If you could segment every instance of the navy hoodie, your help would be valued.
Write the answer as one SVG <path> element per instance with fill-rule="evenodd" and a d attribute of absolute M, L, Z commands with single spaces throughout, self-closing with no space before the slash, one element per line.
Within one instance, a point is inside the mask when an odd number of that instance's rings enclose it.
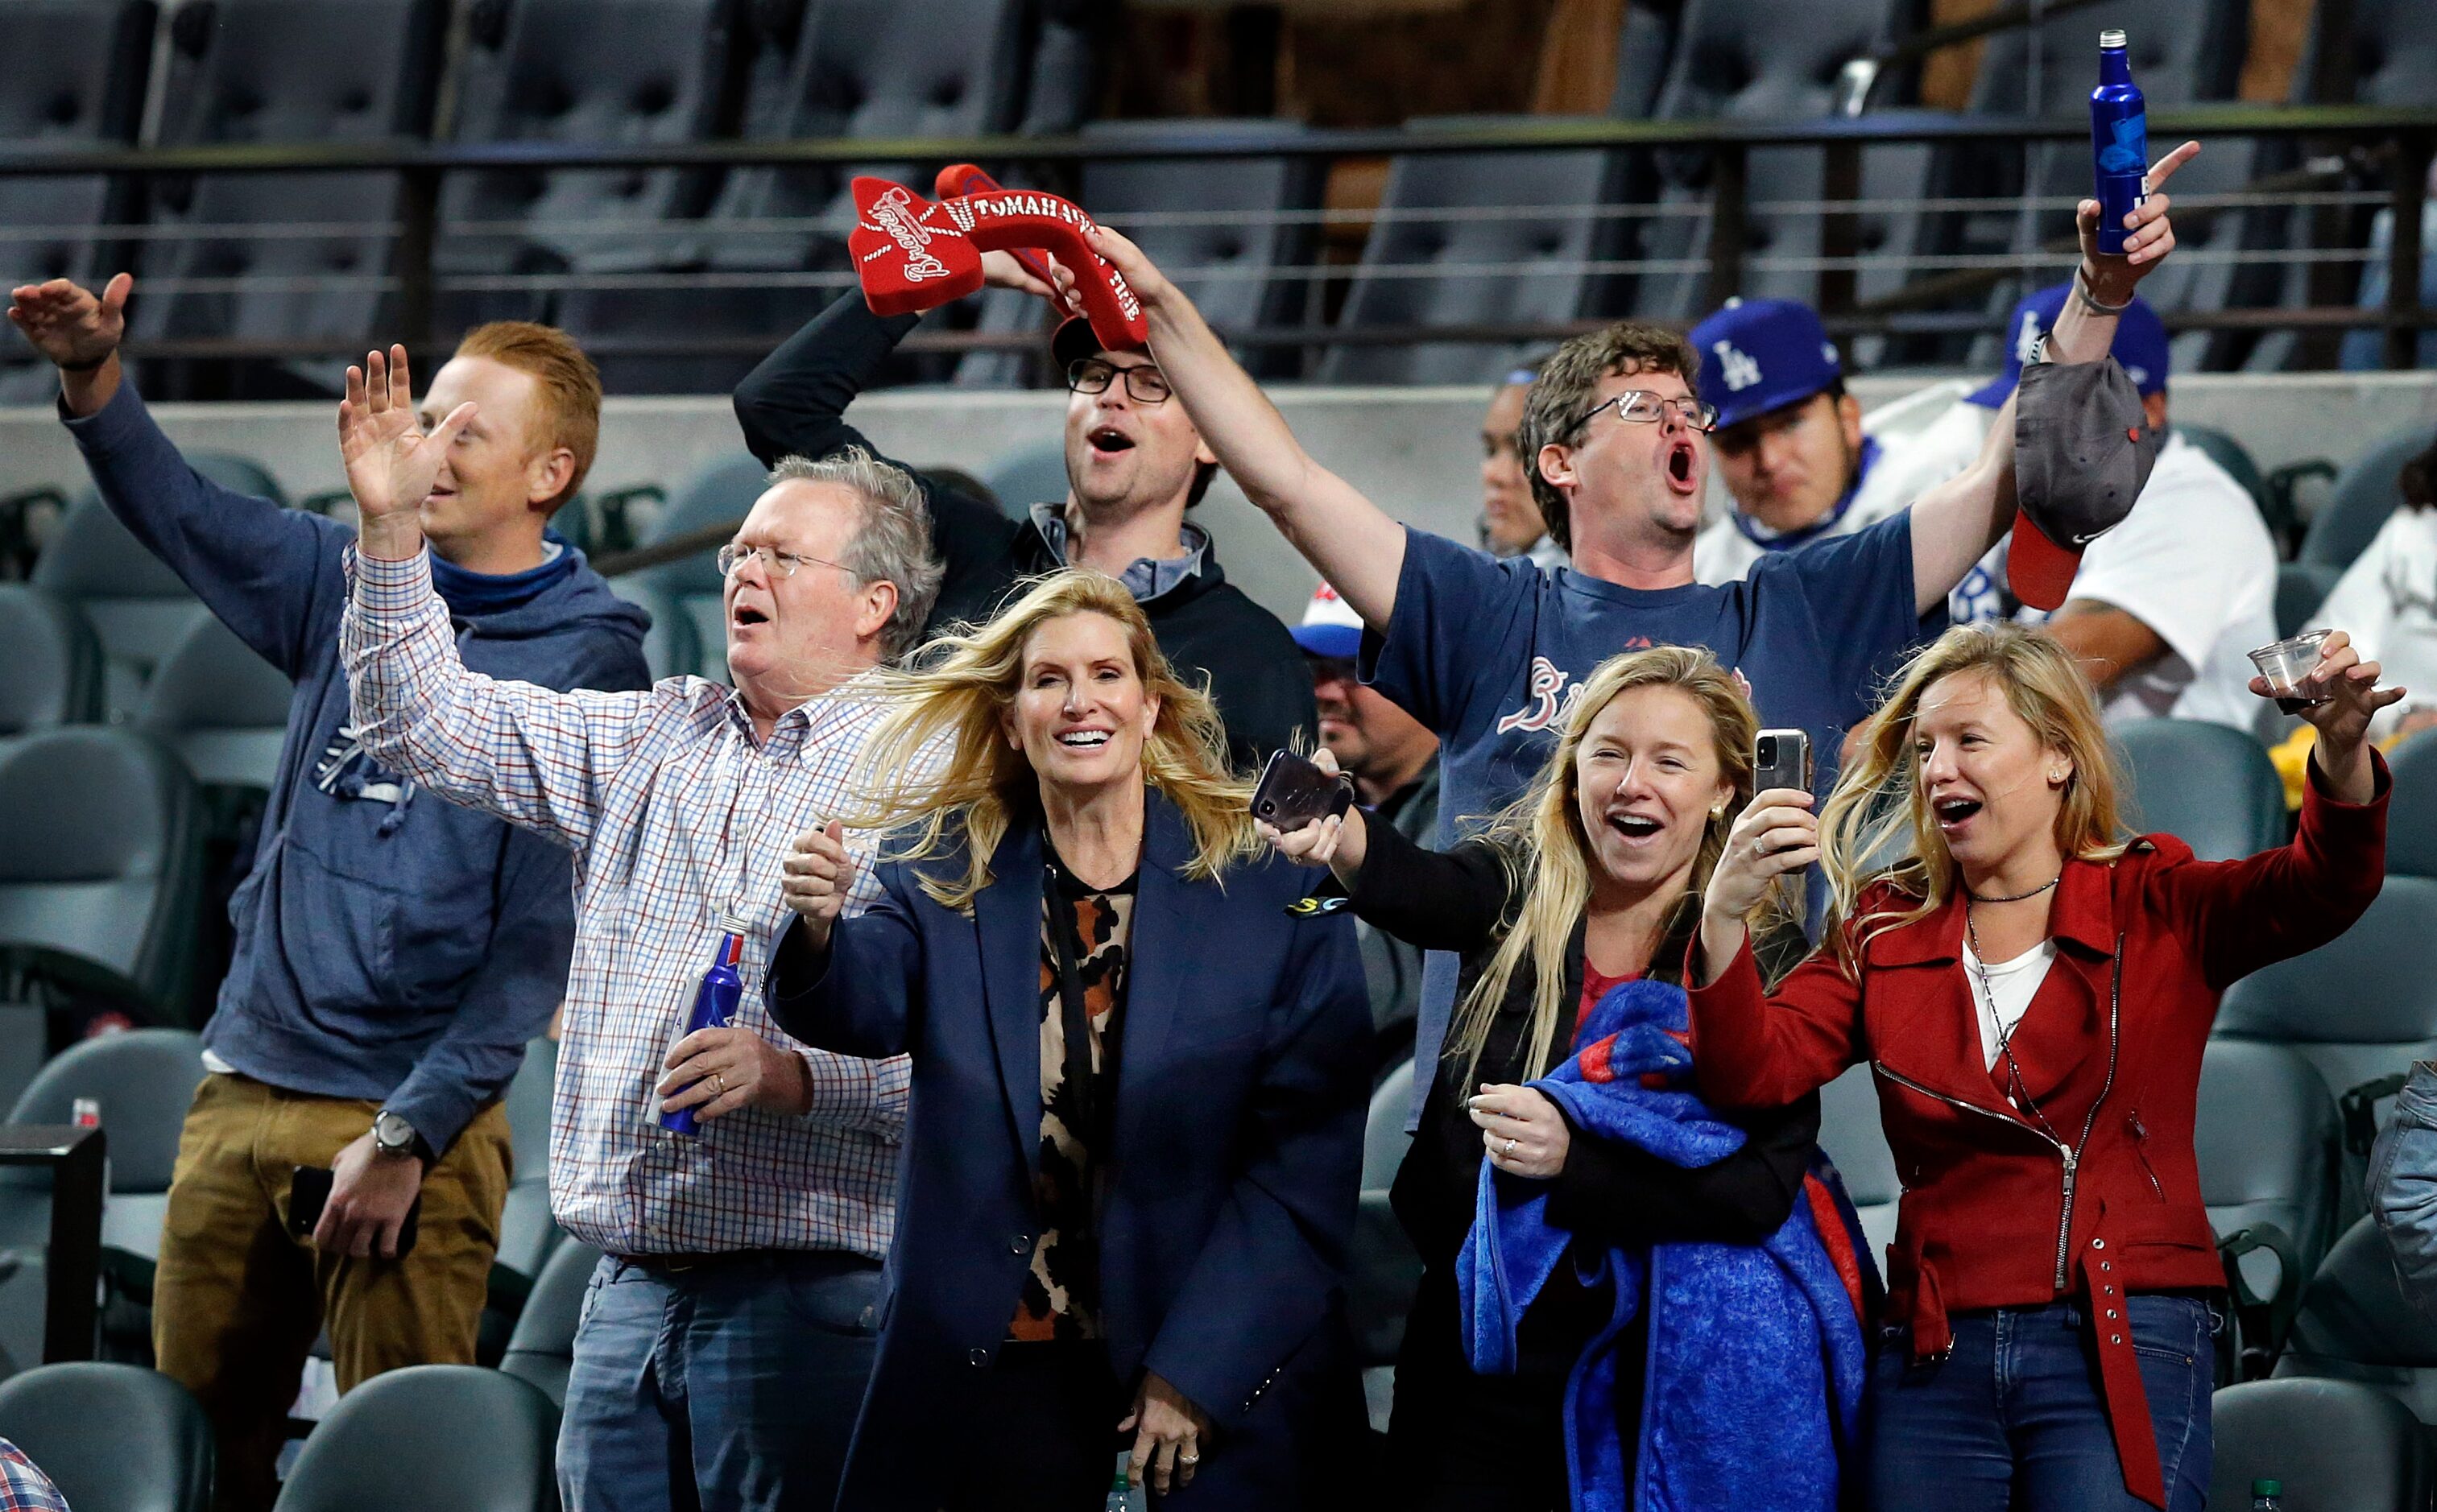
<path fill-rule="evenodd" d="M 347 684 L 338 657 L 339 623 L 349 593 L 341 560 L 353 533 L 337 523 L 224 489 L 197 475 L 154 423 L 129 382 L 93 417 L 65 419 L 108 507 L 237 634 L 297 685 L 253 869 L 230 901 L 236 953 L 203 1039 L 235 1070 L 294 1092 L 380 1102 L 402 1114 L 435 1150 L 445 1151 L 483 1104 L 500 1094 L 563 997 L 573 932 L 570 856 L 561 848 L 497 819 L 440 801 L 368 760 L 352 732 Z M 476 671 L 563 689 L 640 690 L 650 684 L 641 648 L 649 616 L 617 596 L 570 547 L 547 564 L 507 578 L 451 572 L 446 587 L 465 664 Z"/>

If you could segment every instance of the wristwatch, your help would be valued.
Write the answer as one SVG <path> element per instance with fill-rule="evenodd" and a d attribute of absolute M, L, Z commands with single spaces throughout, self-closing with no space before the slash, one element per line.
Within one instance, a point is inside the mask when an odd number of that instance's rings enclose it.
<path fill-rule="evenodd" d="M 373 1126 L 376 1152 L 388 1156 L 402 1157 L 419 1155 L 421 1142 L 418 1133 L 404 1116 L 384 1107 L 377 1113 Z"/>

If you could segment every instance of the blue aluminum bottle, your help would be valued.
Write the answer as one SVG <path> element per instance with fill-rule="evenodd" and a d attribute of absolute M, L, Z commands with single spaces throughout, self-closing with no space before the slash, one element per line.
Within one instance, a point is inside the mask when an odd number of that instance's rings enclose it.
<path fill-rule="evenodd" d="M 2100 82 L 2090 95 L 2095 182 L 2095 196 L 2100 206 L 2097 244 L 2102 254 L 2123 255 L 2127 232 L 2123 218 L 2146 200 L 2147 148 L 2145 98 L 2130 76 L 2124 31 L 2110 29 L 2100 33 Z"/>
<path fill-rule="evenodd" d="M 714 963 L 702 977 L 685 1029 L 686 1035 L 704 1029 L 728 1027 L 741 997 L 742 983 L 738 967 L 747 923 L 730 912 L 722 914 L 723 934 Z M 684 1136 L 697 1136 L 696 1104 L 658 1116 L 661 1125 L 672 1133 Z"/>

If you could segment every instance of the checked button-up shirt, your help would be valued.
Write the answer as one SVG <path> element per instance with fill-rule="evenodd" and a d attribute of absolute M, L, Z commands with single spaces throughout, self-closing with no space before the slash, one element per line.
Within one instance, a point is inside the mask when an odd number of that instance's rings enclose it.
<path fill-rule="evenodd" d="M 786 713 L 763 743 L 734 692 L 704 678 L 671 678 L 643 692 L 559 692 L 469 672 L 459 659 L 447 608 L 430 587 L 428 554 L 392 563 L 348 553 L 354 591 L 341 632 L 358 728 L 374 756 L 449 800 L 483 808 L 559 841 L 573 850 L 576 933 L 565 1003 L 550 1149 L 552 1214 L 571 1235 L 617 1255 L 699 1253 L 758 1248 L 838 1249 L 882 1258 L 892 1236 L 899 1147 L 910 1081 L 903 1057 L 866 1061 L 804 1047 L 768 1020 L 760 987 L 772 938 L 786 916 L 778 888 L 784 850 L 794 836 L 840 811 L 852 764 L 883 707 L 847 686 Z M 693 1138 L 662 1130 L 654 1090 L 721 937 L 720 912 L 732 907 L 752 922 L 739 969 L 746 984 L 733 1021 L 804 1059 L 814 1105 L 801 1119 L 750 1107 L 704 1122 Z M 858 912 L 877 894 L 868 865 L 856 867 L 847 910 Z"/>

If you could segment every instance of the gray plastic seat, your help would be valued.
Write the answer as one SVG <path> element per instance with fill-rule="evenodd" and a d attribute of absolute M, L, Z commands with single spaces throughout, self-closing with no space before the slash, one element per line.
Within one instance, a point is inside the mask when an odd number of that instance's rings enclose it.
<path fill-rule="evenodd" d="M 2311 521 L 2297 560 L 2343 569 L 2360 555 L 2402 501 L 2397 477 L 2406 462 L 2431 443 L 2429 426 L 2420 424 L 2379 439 L 2340 474 L 2326 501 Z"/>
<path fill-rule="evenodd" d="M 11 151 L 79 150 L 132 144 L 143 109 L 156 9 L 151 0 L 12 0 L 5 14 L 19 56 L 41 65 L 0 69 L 0 147 Z M 67 277 L 88 282 L 98 276 L 97 243 L 80 228 L 125 220 L 133 184 L 100 176 L 0 177 L 0 224 L 20 232 L 50 227 L 46 234 L 0 243 L 0 274 L 9 286 Z M 58 389 L 57 372 L 20 339 L 0 344 L 0 405 L 46 403 Z"/>
<path fill-rule="evenodd" d="M 1654 119 L 1695 122 L 1813 120 L 1831 114 L 1843 64 L 1900 41 L 1918 7 L 1897 0 L 1814 0 L 1800 8 L 1798 24 L 1760 24 L 1744 0 L 1688 0 L 1680 9 L 1673 52 L 1651 112 Z M 1813 210 L 1774 211 L 1772 202 L 1818 200 L 1824 196 L 1825 153 L 1816 148 L 1752 149 L 1745 157 L 1745 262 L 1737 295 L 1818 300 L 1816 270 L 1770 264 L 1820 256 L 1824 218 Z M 1696 261 L 1705 258 L 1711 235 L 1711 158 L 1701 151 L 1663 151 L 1656 155 L 1652 197 L 1659 215 L 1642 221 L 1633 243 L 1642 260 Z M 1916 217 L 1868 210 L 1856 213 L 1857 292 L 1865 298 L 1889 291 L 1902 282 L 1902 263 L 1919 235 Z M 1709 313 L 1709 274 L 1705 268 L 1648 269 L 1632 279 L 1631 309 L 1641 319 L 1690 322 Z M 1932 159 L 1926 145 L 1892 144 L 1866 149 L 1860 156 L 1862 199 L 1882 201 L 1921 195 Z M 1912 91 L 1909 76 L 1883 79 L 1873 98 L 1883 107 L 1905 104 Z"/>
<path fill-rule="evenodd" d="M 2394 780 L 2388 819 L 2388 868 L 2390 875 L 2400 874 L 2422 878 L 2437 878 L 2437 736 L 2425 732 L 2411 739 L 2388 755 Z"/>
<path fill-rule="evenodd" d="M 212 1503 L 216 1449 L 211 1425 L 194 1398 L 176 1382 L 152 1370 L 123 1364 L 78 1362 L 41 1365 L 0 1382 L 0 1436 L 14 1444 L 51 1479 L 76 1512 L 207 1512 Z"/>
<path fill-rule="evenodd" d="M 2390 875 L 2376 901 L 2347 933 L 2326 947 L 2266 967 L 2236 982 L 2227 991 L 2214 1031 L 2220 1037 L 2274 1041 L 2289 1046 L 2310 1062 L 2341 1103 L 2353 1088 L 2407 1071 L 2415 1059 L 2437 1056 L 2437 879 Z M 2348 1123 L 2346 1139 L 2365 1157 L 2368 1140 Z M 2346 1118 L 2365 1118 L 2366 1108 Z"/>
<path fill-rule="evenodd" d="M 542 1276 L 549 1260 L 565 1237 L 552 1217 L 549 1197 L 551 1112 L 557 1058 L 557 1041 L 538 1036 L 528 1043 L 524 1058 L 503 1099 L 510 1125 L 513 1176 L 502 1212 L 496 1263 L 529 1278 Z"/>
<path fill-rule="evenodd" d="M 2204 861 L 2247 857 L 2282 842 L 2288 826 L 2282 780 L 2259 742 L 2245 732 L 2209 721 L 2157 718 L 2124 721 L 2112 732 L 2128 757 L 2124 770 L 2127 820 L 2138 831 L 2170 833 L 2186 842 Z"/>
<path fill-rule="evenodd" d="M 2301 1309 L 2274 1371 L 2275 1377 L 2346 1381 L 2372 1387 L 2400 1401 L 2423 1424 L 2437 1424 L 2437 1318 L 2415 1308 L 2403 1292 L 2384 1237 L 2372 1217 L 2357 1220 L 2332 1247 L 2305 1292 Z"/>
<path fill-rule="evenodd" d="M 1608 226 L 1593 213 L 1616 195 L 1622 175 L 1614 153 L 1569 149 L 1397 155 L 1391 162 L 1379 209 L 1340 313 L 1338 330 L 1484 322 L 1565 322 L 1579 318 L 1591 302 L 1597 282 L 1589 269 Z M 1318 380 L 1337 384 L 1486 383 L 1547 341 L 1332 343 L 1319 365 Z M 1491 124 L 1481 117 L 1439 117 L 1408 122 L 1411 134 Z"/>
<path fill-rule="evenodd" d="M 724 683 L 728 681 L 724 584 L 711 552 L 705 552 L 646 570 L 644 585 L 653 608 L 655 636 L 666 628 L 669 666 L 673 673 L 697 675 Z M 675 494 L 653 529 L 651 544 L 720 524 L 741 521 L 767 486 L 767 470 L 748 455 L 721 460 L 701 469 Z"/>
<path fill-rule="evenodd" d="M 2289 636 L 2307 627 L 2341 578 L 2341 569 L 2327 564 L 2298 561 L 2279 564 L 2273 612 L 2279 637 Z"/>
<path fill-rule="evenodd" d="M 205 235 L 148 242 L 141 267 L 147 288 L 131 309 L 131 332 L 136 339 L 332 339 L 363 344 L 394 323 L 395 301 L 377 286 L 391 271 L 390 225 L 400 217 L 400 180 L 394 173 L 168 176 L 155 183 L 149 209 L 158 226 L 211 228 Z M 187 0 L 170 15 L 159 109 L 159 145 L 420 142 L 428 138 L 438 82 L 446 5 L 432 0 Z M 276 376 L 248 368 L 209 393 L 272 397 L 338 390 L 345 363 L 334 357 L 282 364 Z M 173 291 L 168 281 L 260 280 L 254 287 Z M 304 222 L 363 228 L 307 235 L 261 233 Z"/>
<path fill-rule="evenodd" d="M 215 617 L 205 615 L 160 662 L 135 724 L 174 752 L 204 787 L 270 790 L 275 778 L 293 691 L 289 680 Z"/>
<path fill-rule="evenodd" d="M 1887 1248 L 1895 1237 L 1902 1184 L 1893 1154 L 1885 1138 L 1874 1074 L 1867 1064 L 1850 1068 L 1821 1089 L 1818 1144 L 1835 1165 L 1871 1246 L 1873 1261 L 1885 1267 Z"/>
<path fill-rule="evenodd" d="M 1018 446 L 994 458 L 981 478 L 1001 502 L 1002 510 L 1012 517 L 1025 516 L 1034 503 L 1050 502 L 1062 505 L 1070 489 L 1062 436 Z"/>
<path fill-rule="evenodd" d="M 570 1241 L 552 1252 L 519 1315 L 499 1368 L 535 1385 L 555 1403 L 563 1406 L 583 1301 L 602 1252 L 590 1245 Z"/>
<path fill-rule="evenodd" d="M 2385 1395 L 2346 1382 L 2293 1379 L 2249 1382 L 2219 1389 L 2213 1398 L 2215 1446 L 2209 1505 L 2226 1508 L 2249 1507 L 2253 1481 L 2266 1479 L 2280 1482 L 2284 1512 L 2425 1512 L 2437 1483 L 2427 1437 L 2410 1413 Z"/>
<path fill-rule="evenodd" d="M 442 1506 L 456 1512 L 554 1512 L 558 1505 L 553 1466 L 559 1412 L 539 1387 L 502 1372 L 461 1365 L 418 1365 L 377 1375 L 344 1396 L 306 1440 L 275 1503 L 275 1512 L 424 1512 Z"/>
<path fill-rule="evenodd" d="M 22 739 L 0 751 L 0 948 L 44 977 L 127 999 L 126 1005 L 158 1021 L 183 1015 L 186 1001 L 200 889 L 202 827 L 194 784 L 176 759 L 149 739 L 128 732 L 96 727 L 67 727 Z"/>
<path fill-rule="evenodd" d="M 1362 1184 L 1351 1250 L 1347 1308 L 1374 1427 L 1384 1429 L 1393 1397 L 1393 1370 L 1423 1265 L 1392 1208 L 1388 1190 L 1411 1141 L 1405 1132 L 1415 1090 L 1415 1069 L 1410 1061 L 1389 1072 L 1372 1095 L 1365 1129 Z"/>
<path fill-rule="evenodd" d="M 2287 1242 L 2292 1270 L 2281 1272 L 2286 1257 L 2256 1251 L 2236 1260 L 2254 1295 L 2267 1300 L 2288 1288 L 2296 1298 L 2335 1239 L 2342 1206 L 2344 1171 L 2341 1122 L 2333 1100 L 2310 1064 L 2288 1046 L 2218 1037 L 2205 1048 L 2198 1095 L 2195 1143 L 2203 1201 L 2220 1241 L 2269 1225 Z"/>
<path fill-rule="evenodd" d="M 87 621 L 64 600 L 44 590 L 15 583 L 0 583 L 0 645 L 9 649 L 0 662 L 0 739 L 96 720 L 101 712 L 102 657 L 99 643 Z"/>

